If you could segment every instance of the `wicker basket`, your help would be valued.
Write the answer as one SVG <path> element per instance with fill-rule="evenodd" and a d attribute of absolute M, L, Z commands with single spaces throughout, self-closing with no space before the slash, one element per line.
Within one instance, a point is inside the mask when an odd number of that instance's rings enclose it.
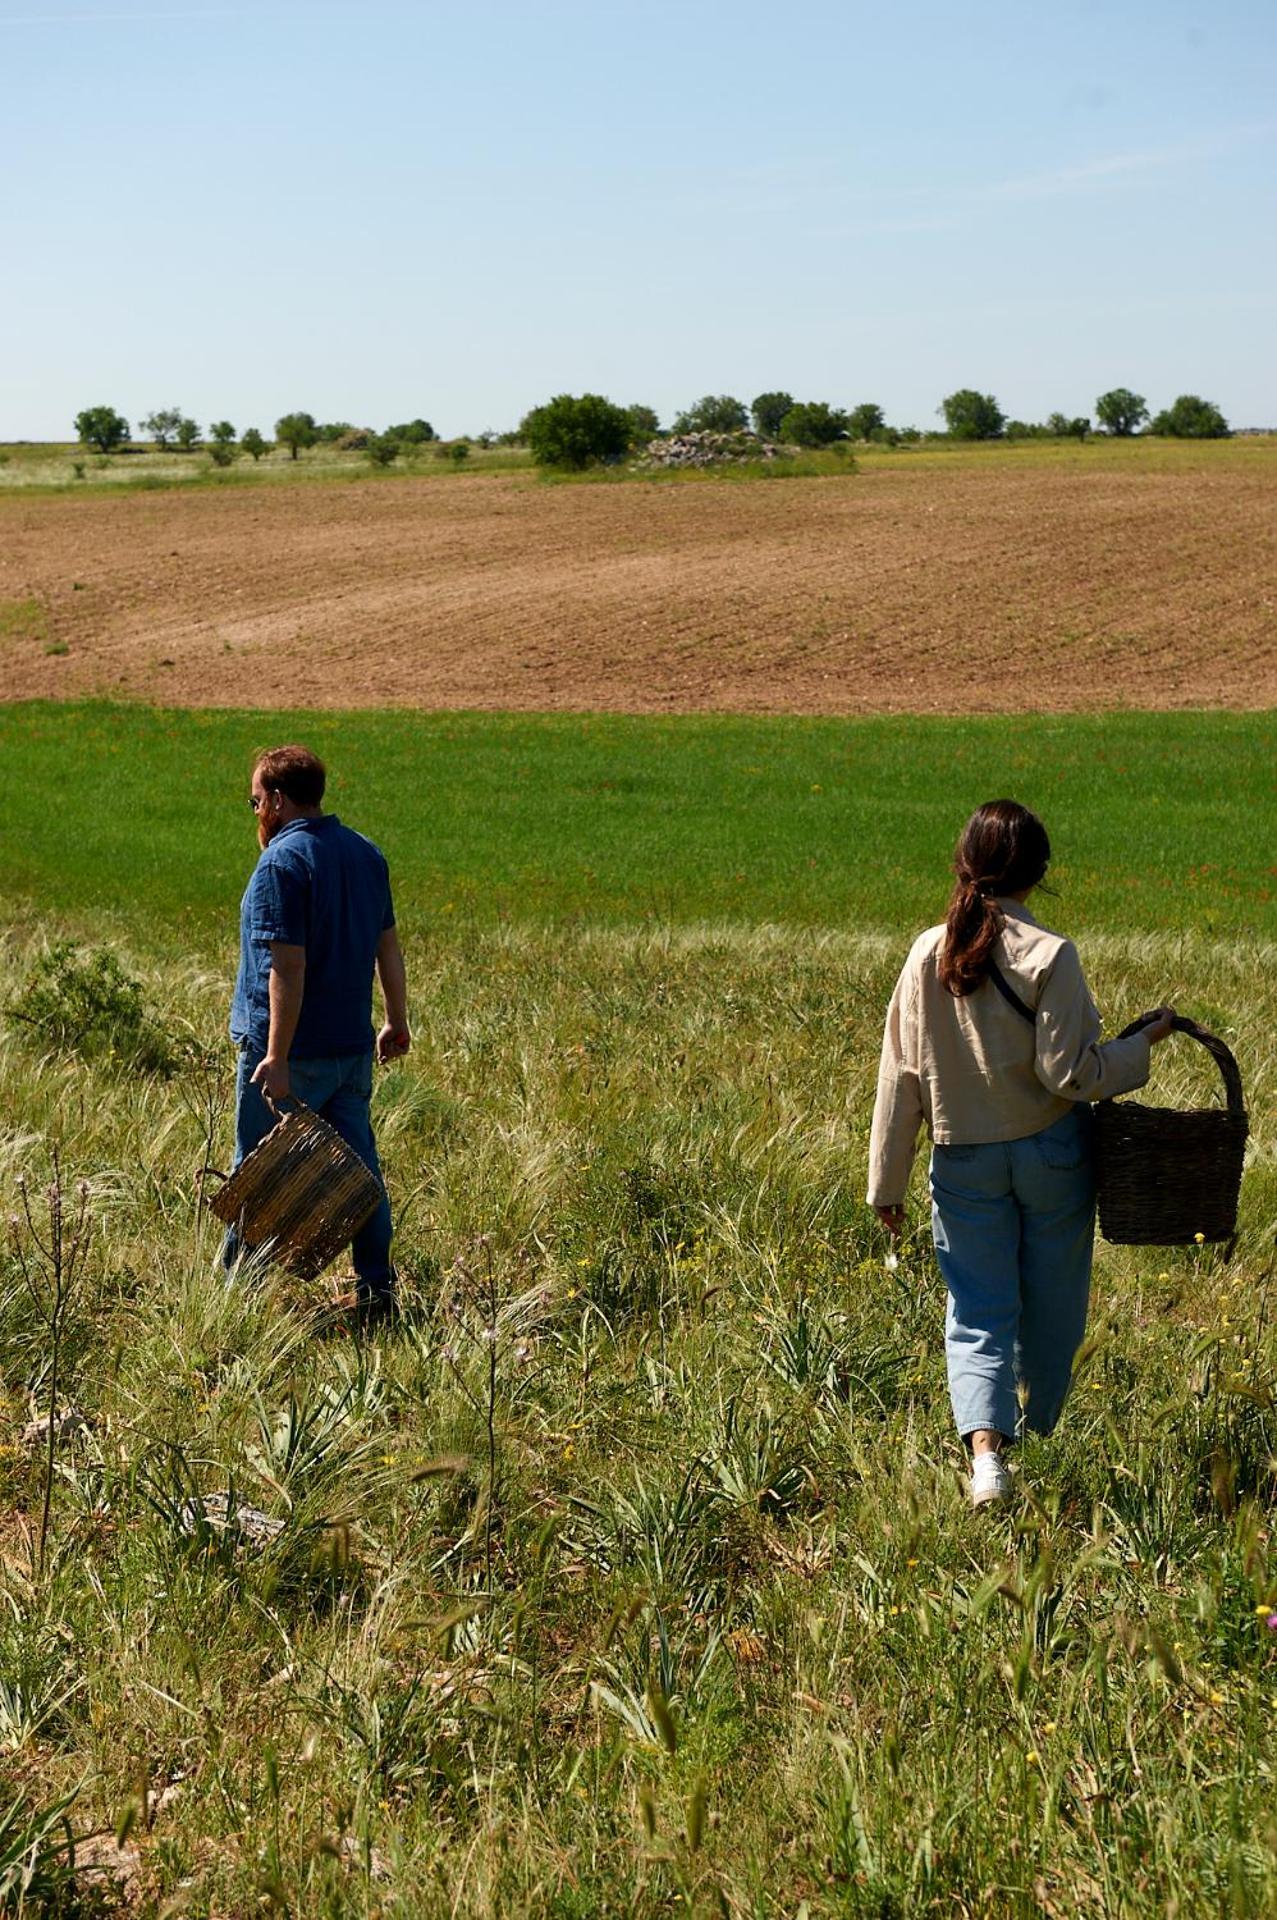
<path fill-rule="evenodd" d="M 1132 1100 L 1105 1100 L 1095 1106 L 1100 1229 L 1109 1242 L 1126 1245 L 1166 1245 L 1226 1241 L 1234 1235 L 1248 1122 L 1238 1066 L 1227 1045 L 1191 1020 L 1177 1015 L 1173 1029 L 1193 1037 L 1212 1054 L 1222 1073 L 1227 1101 L 1226 1108 L 1183 1110 L 1150 1107 Z M 1140 1030 L 1153 1016 L 1145 1015 L 1123 1030 L 1123 1039 Z"/>
<path fill-rule="evenodd" d="M 295 1099 L 290 1109 L 209 1200 L 210 1209 L 233 1229 L 244 1247 L 264 1252 L 303 1278 L 314 1278 L 349 1244 L 380 1203 L 384 1189 L 356 1153 L 321 1117 Z"/>

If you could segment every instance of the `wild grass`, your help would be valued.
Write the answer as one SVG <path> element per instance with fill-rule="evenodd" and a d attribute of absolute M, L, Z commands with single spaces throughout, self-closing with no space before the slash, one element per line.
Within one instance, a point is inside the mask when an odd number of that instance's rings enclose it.
<path fill-rule="evenodd" d="M 194 1170 L 228 1155 L 227 972 L 144 909 L 119 949 L 161 1031 L 194 1034 L 208 1065 L 178 1078 L 38 1047 L 20 1022 L 0 1029 L 0 1185 L 9 1212 L 24 1174 L 38 1226 L 55 1143 L 67 1192 L 87 1181 L 88 1241 L 63 1327 L 55 1405 L 46 1330 L 18 1264 L 34 1257 L 22 1208 L 0 1263 L 0 1774 L 13 1807 L 0 1826 L 6 1911 L 68 1911 L 114 1874 L 140 1912 L 488 1915 L 1264 1915 L 1277 1901 L 1271 1734 L 1277 1679 L 1277 1576 L 1270 1524 L 1277 1442 L 1277 1350 L 1270 1309 L 1277 1174 L 1273 1113 L 1274 948 L 1261 935 L 1096 931 L 1084 945 L 1096 994 L 1114 1017 L 1173 993 L 1227 1034 L 1243 1066 L 1255 1128 L 1236 1252 L 1100 1249 L 1091 1334 L 1060 1435 L 1024 1448 L 1019 1504 L 1006 1518 L 968 1512 L 943 1389 L 941 1297 L 917 1191 L 898 1269 L 860 1198 L 881 1010 L 913 924 L 871 936 L 804 926 L 504 924 L 404 918 L 418 1044 L 377 1086 L 378 1131 L 397 1210 L 406 1317 L 401 1330 L 357 1344 L 325 1317 L 322 1294 L 265 1269 L 224 1277 Z M 16 1000 L 56 927 L 28 923 L 0 948 L 0 1000 Z M 1179 1102 L 1212 1085 L 1184 1041 L 1161 1051 L 1160 1096 Z"/>
<path fill-rule="evenodd" d="M 383 483 L 402 476 L 440 479 L 462 474 L 508 473 L 532 469 L 531 457 L 524 449 L 472 446 L 464 465 L 456 466 L 427 445 L 385 467 L 374 466 L 365 452 L 324 445 L 302 451 L 294 462 L 286 449 L 275 448 L 256 462 L 241 453 L 230 467 L 218 468 L 204 449 L 185 454 L 173 448 L 161 451 L 142 443 L 105 457 L 75 443 L 10 443 L 0 449 L 0 503 L 10 496 L 23 500 L 44 493 L 96 494 L 105 489 L 151 490 L 304 484 L 331 481 Z"/>
<path fill-rule="evenodd" d="M 528 449 L 471 445 L 469 457 L 458 468 L 428 445 L 384 468 L 375 466 L 364 452 L 319 445 L 292 459 L 286 449 L 275 449 L 257 462 L 241 454 L 230 468 L 216 468 L 205 449 L 186 454 L 138 443 L 109 457 L 73 443 L 0 443 L 0 504 L 42 493 L 96 494 L 102 491 L 307 484 L 326 481 L 390 483 L 397 479 L 523 473 L 532 485 L 699 484 L 767 479 L 837 478 L 858 471 L 869 477 L 887 468 L 921 473 L 1001 471 L 1111 475 L 1150 473 L 1187 477 L 1245 473 L 1277 458 L 1277 434 L 1258 433 L 1217 441 L 1180 441 L 1140 435 L 1124 440 L 1095 438 L 1085 441 L 952 442 L 938 436 L 895 447 L 859 443 L 840 449 L 800 451 L 785 459 L 705 469 L 640 470 L 631 462 L 573 473 L 537 470 Z"/>

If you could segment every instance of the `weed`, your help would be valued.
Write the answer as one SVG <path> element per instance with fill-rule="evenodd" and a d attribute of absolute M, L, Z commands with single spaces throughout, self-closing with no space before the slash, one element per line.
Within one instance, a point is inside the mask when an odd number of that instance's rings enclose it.
<path fill-rule="evenodd" d="M 177 1049 L 146 1012 L 142 984 L 125 971 L 116 955 L 106 948 L 83 953 L 73 942 L 63 941 L 50 946 L 35 964 L 22 990 L 6 1009 L 8 1019 L 18 1024 L 33 1043 L 78 1054 L 81 1058 L 108 1060 L 142 1072 L 173 1073 L 180 1061 Z"/>

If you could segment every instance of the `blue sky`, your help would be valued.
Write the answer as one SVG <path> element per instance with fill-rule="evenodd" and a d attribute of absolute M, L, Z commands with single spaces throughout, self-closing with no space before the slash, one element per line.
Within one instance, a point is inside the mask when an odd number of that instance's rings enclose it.
<path fill-rule="evenodd" d="M 865 4 L 860 0 L 530 0 L 184 3 L 180 0 L 0 0 L 0 113 L 6 159 L 0 197 L 0 438 L 68 437 L 78 408 L 107 401 L 134 420 L 162 404 L 265 429 L 293 407 L 374 426 L 424 413 L 445 435 L 506 427 L 551 393 L 590 389 L 670 415 L 705 391 L 880 402 L 893 422 L 927 425 L 955 386 L 992 391 L 1013 416 L 1089 412 L 1102 389 L 1129 384 L 1159 407 L 1187 389 L 1217 401 L 1234 424 L 1277 425 L 1277 11 L 1268 0 L 1113 0 Z"/>

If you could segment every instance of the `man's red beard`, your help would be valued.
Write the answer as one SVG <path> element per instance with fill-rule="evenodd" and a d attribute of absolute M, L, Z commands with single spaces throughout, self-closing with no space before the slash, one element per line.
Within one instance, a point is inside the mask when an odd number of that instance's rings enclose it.
<path fill-rule="evenodd" d="M 257 832 L 260 847 L 264 850 L 278 828 L 278 823 L 272 825 L 264 807 L 256 814 Z"/>

